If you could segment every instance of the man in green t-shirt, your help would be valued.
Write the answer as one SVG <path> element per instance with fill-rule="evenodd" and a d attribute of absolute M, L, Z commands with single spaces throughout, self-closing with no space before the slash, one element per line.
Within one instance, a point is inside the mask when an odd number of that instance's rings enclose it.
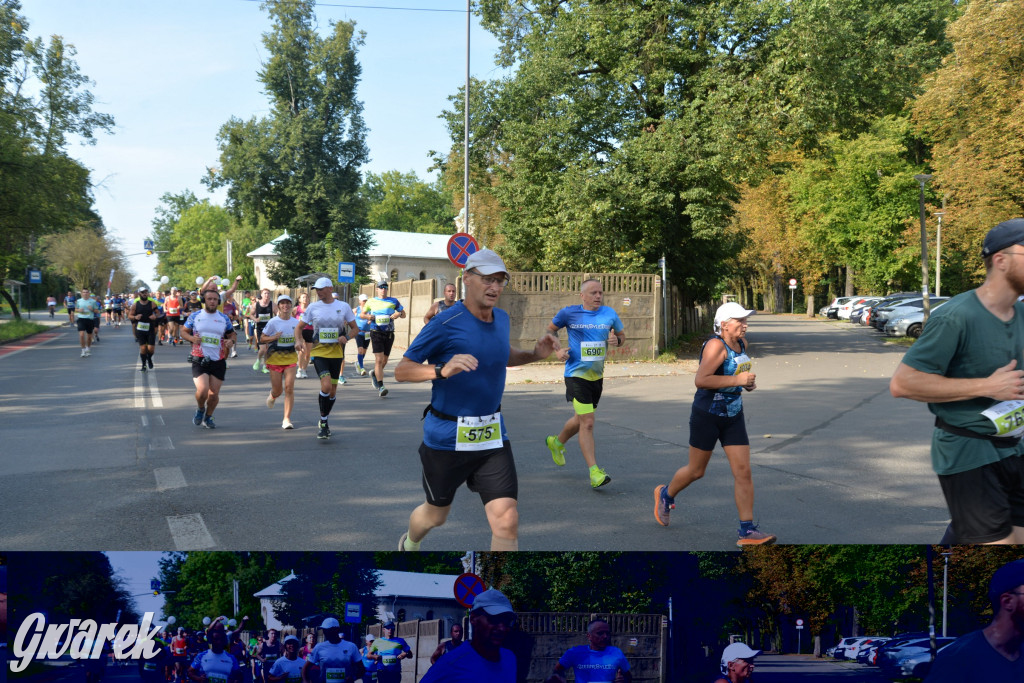
<path fill-rule="evenodd" d="M 952 533 L 956 543 L 1024 543 L 1024 418 L 1024 305 L 1017 300 L 1024 292 L 1024 217 L 999 223 L 985 236 L 982 253 L 987 279 L 978 288 L 956 296 L 931 315 L 921 336 L 908 351 L 892 377 L 890 388 L 892 396 L 926 402 L 936 418 L 931 447 L 932 463 L 950 511 Z"/>

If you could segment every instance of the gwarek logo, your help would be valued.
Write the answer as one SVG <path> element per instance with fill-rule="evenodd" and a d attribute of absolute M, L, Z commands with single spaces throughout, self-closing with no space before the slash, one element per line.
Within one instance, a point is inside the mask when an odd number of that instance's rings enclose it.
<path fill-rule="evenodd" d="M 160 647 L 155 640 L 161 630 L 160 626 L 152 627 L 154 612 L 146 612 L 140 625 L 97 624 L 91 619 L 81 620 L 73 619 L 67 624 L 47 624 L 44 613 L 37 612 L 30 615 L 21 625 L 13 643 L 13 654 L 17 660 L 9 662 L 10 670 L 15 673 L 23 671 L 33 659 L 57 659 L 67 653 L 74 659 L 98 659 L 103 655 L 104 645 L 109 641 L 117 658 L 152 658 L 159 653 Z"/>

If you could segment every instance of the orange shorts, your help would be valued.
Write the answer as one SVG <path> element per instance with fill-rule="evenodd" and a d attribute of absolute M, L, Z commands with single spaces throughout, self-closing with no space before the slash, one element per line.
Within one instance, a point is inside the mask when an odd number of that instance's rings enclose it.
<path fill-rule="evenodd" d="M 297 366 L 297 363 L 286 365 L 280 365 L 268 364 L 266 365 L 267 369 L 274 372 L 278 372 L 282 373 L 288 368 L 293 368 Z"/>

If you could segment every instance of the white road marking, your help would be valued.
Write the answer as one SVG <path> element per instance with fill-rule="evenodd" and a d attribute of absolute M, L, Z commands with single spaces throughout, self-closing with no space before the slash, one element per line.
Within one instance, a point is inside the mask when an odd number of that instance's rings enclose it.
<path fill-rule="evenodd" d="M 187 485 L 180 467 L 167 467 L 163 468 L 156 468 L 154 471 L 156 482 L 157 491 L 162 491 L 179 488 L 183 488 Z"/>
<path fill-rule="evenodd" d="M 177 550 L 181 551 L 213 548 L 215 544 L 204 523 L 201 515 L 197 513 L 186 515 L 167 517 L 169 528 Z"/>
<path fill-rule="evenodd" d="M 141 417 L 141 421 L 143 428 L 148 428 L 149 424 L 148 419 L 146 415 L 142 415 Z"/>
<path fill-rule="evenodd" d="M 156 376 L 153 372 L 147 373 L 150 386 L 151 398 L 153 407 L 158 408 L 163 408 L 163 403 L 158 387 Z"/>
<path fill-rule="evenodd" d="M 149 447 L 150 450 L 175 450 L 170 436 L 156 436 L 151 439 Z"/>
<path fill-rule="evenodd" d="M 134 408 L 145 408 L 145 401 L 144 386 L 142 380 L 142 372 L 135 372 L 134 395 Z"/>
<path fill-rule="evenodd" d="M 161 415 L 155 415 L 154 418 L 154 424 L 161 426 L 165 426 L 164 420 L 163 419 Z"/>

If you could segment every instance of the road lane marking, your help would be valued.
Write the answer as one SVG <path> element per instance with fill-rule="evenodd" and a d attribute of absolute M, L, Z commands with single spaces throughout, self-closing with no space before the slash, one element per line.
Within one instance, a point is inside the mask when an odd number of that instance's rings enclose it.
<path fill-rule="evenodd" d="M 216 546 L 204 523 L 201 514 L 193 514 L 167 517 L 169 528 L 177 550 L 181 551 L 206 549 Z"/>
<path fill-rule="evenodd" d="M 153 407 L 158 408 L 162 408 L 163 406 L 162 398 L 159 391 L 156 376 L 152 372 L 148 373 L 148 382 L 150 385 L 150 390 Z"/>
<path fill-rule="evenodd" d="M 141 418 L 142 427 L 144 428 L 148 428 L 149 424 L 148 419 L 146 415 L 142 415 Z"/>
<path fill-rule="evenodd" d="M 154 471 L 156 482 L 157 491 L 164 491 L 172 489 L 183 488 L 187 485 L 183 474 L 180 467 L 166 467 L 164 468 L 156 468 Z"/>
<path fill-rule="evenodd" d="M 150 441 L 149 450 L 174 450 L 174 446 L 170 436 L 155 436 Z"/>
<path fill-rule="evenodd" d="M 134 395 L 134 408 L 145 408 L 145 400 L 144 387 L 142 381 L 142 372 L 135 372 Z"/>

